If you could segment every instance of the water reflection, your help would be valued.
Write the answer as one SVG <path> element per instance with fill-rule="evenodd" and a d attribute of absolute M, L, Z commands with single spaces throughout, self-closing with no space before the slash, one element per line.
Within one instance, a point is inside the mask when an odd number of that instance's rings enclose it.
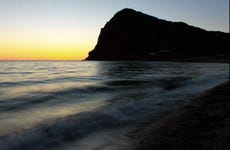
<path fill-rule="evenodd" d="M 175 88 L 179 85 L 180 81 L 184 81 L 192 78 L 200 74 L 200 70 L 199 67 L 200 66 L 195 63 L 188 63 L 182 64 L 184 63 L 164 62 L 159 62 L 131 61 L 133 62 L 125 61 L 113 61 L 105 62 L 101 61 L 103 62 L 97 62 L 98 73 L 97 76 L 103 76 L 104 78 L 104 83 L 110 86 L 145 86 L 153 84 L 160 86 L 162 86 L 166 89 L 171 89 Z"/>

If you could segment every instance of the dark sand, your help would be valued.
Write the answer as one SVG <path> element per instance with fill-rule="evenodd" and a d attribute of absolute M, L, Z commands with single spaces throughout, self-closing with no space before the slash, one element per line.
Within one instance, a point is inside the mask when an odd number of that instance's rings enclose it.
<path fill-rule="evenodd" d="M 144 127 L 136 128 L 136 132 L 130 134 L 135 141 L 134 146 L 134 150 L 229 150 L 229 112 L 230 108 L 229 101 L 229 81 L 225 83 L 203 93 L 203 94 L 198 96 L 191 99 L 186 103 L 180 104 L 181 108 L 173 112 L 166 117 L 162 117 L 161 121 L 157 123 L 153 121 Z"/>

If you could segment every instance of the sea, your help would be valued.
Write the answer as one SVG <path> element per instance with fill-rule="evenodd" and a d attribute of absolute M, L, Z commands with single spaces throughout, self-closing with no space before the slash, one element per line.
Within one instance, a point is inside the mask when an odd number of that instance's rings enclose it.
<path fill-rule="evenodd" d="M 228 80 L 229 78 L 229 64 L 223 63 L 172 62 L 135 61 L 0 61 L 0 150 L 7 150 L 106 150 L 121 149 L 128 144 L 127 129 L 135 125 L 149 115 L 155 115 L 156 119 L 161 119 L 157 114 L 167 110 L 169 106 L 182 100 L 184 101 Z"/>

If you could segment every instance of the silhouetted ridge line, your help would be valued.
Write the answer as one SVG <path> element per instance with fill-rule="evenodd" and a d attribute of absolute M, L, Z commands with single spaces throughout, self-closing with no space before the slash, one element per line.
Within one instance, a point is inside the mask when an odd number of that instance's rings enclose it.
<path fill-rule="evenodd" d="M 229 41 L 229 33 L 226 33 L 214 31 L 207 31 L 198 27 L 194 27 L 182 22 L 173 22 L 164 20 L 148 15 L 135 11 L 135 10 L 126 8 L 118 12 L 114 15 L 110 21 L 105 24 L 104 28 L 102 28 L 99 36 L 98 41 L 95 47 L 89 54 L 86 60 L 172 60 L 179 59 L 177 60 L 188 59 L 206 57 L 228 57 Z"/>

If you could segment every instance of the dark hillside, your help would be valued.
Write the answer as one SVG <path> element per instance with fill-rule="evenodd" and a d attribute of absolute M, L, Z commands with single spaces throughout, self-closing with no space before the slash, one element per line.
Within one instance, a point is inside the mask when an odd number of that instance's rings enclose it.
<path fill-rule="evenodd" d="M 182 59 L 187 59 L 201 57 L 228 57 L 229 41 L 229 33 L 217 32 L 212 31 L 208 31 L 195 27 L 186 24 L 182 22 L 172 22 L 159 19 L 155 17 L 144 14 L 131 9 L 124 9 L 119 12 L 115 14 L 113 18 L 108 22 L 106 24 L 102 29 L 98 39 L 98 42 L 94 49 L 90 52 L 88 57 L 85 59 L 90 60 L 159 60 Z"/>

